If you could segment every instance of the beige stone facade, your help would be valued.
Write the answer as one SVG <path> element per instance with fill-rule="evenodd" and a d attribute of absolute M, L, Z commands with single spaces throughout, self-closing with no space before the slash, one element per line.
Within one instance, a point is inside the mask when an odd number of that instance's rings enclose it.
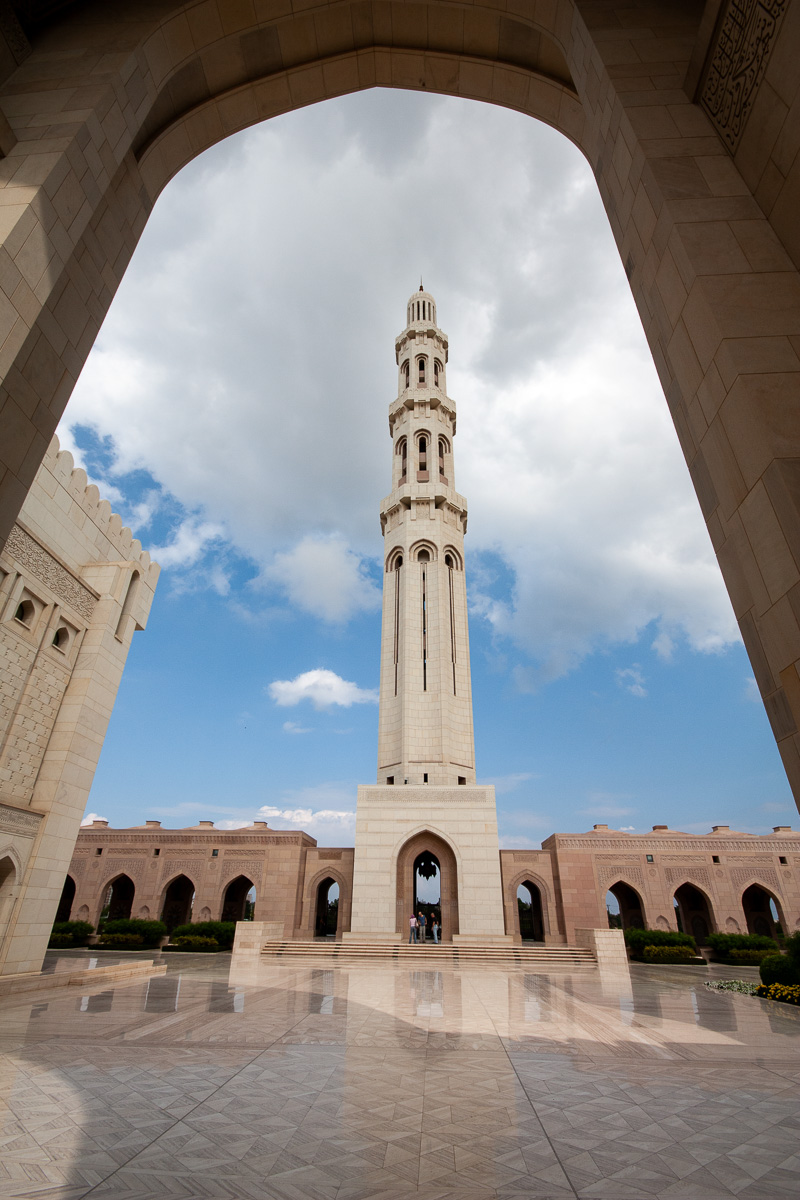
<path fill-rule="evenodd" d="M 589 945 L 589 932 L 608 929 L 607 894 L 610 890 L 619 898 L 623 924 L 640 924 L 650 928 L 678 929 L 678 921 L 701 942 L 710 932 L 775 932 L 770 899 L 785 934 L 800 930 L 800 833 L 779 826 L 768 836 L 747 835 L 718 826 L 706 835 L 690 835 L 661 826 L 646 834 L 623 833 L 598 826 L 584 834 L 553 834 L 539 850 L 501 850 L 485 874 L 429 833 L 438 816 L 434 802 L 415 836 L 397 838 L 394 857 L 375 855 L 376 870 L 393 871 L 393 896 L 403 917 L 409 904 L 410 864 L 420 848 L 431 844 L 440 859 L 442 879 L 442 924 L 444 941 L 459 940 L 459 928 L 472 924 L 480 940 L 491 941 L 498 932 L 467 906 L 503 896 L 502 934 L 517 943 L 527 938 L 553 945 Z M 81 829 L 67 879 L 68 905 L 60 915 L 96 921 L 114 882 L 124 878 L 132 885 L 121 893 L 126 907 L 115 915 L 161 916 L 168 902 L 168 887 L 180 876 L 188 877 L 191 920 L 241 917 L 231 906 L 246 894 L 235 885 L 242 876 L 256 891 L 254 920 L 265 923 L 272 939 L 313 937 L 329 879 L 339 885 L 338 937 L 351 932 L 355 941 L 373 934 L 379 921 L 351 911 L 354 875 L 353 848 L 319 848 L 305 832 L 269 830 L 263 822 L 238 830 L 216 830 L 209 821 L 184 830 L 165 830 L 155 821 L 134 829 L 112 830 L 103 821 Z M 522 886 L 540 907 L 532 926 L 521 925 L 517 895 Z M 381 880 L 376 876 L 362 881 L 381 902 Z M 473 875 L 473 893 L 463 884 Z"/>
<path fill-rule="evenodd" d="M 146 625 L 159 570 L 92 484 L 54 440 L 48 451 L 0 557 L 0 974 L 37 970 L 44 952 L 134 631 Z"/>

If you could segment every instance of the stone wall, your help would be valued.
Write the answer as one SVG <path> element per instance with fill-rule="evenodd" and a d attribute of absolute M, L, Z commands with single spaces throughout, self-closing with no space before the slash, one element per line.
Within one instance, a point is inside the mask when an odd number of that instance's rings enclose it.
<path fill-rule="evenodd" d="M 53 439 L 0 558 L 0 939 L 0 974 L 34 971 L 41 963 L 134 630 L 145 628 L 159 570 L 109 505 Z"/>

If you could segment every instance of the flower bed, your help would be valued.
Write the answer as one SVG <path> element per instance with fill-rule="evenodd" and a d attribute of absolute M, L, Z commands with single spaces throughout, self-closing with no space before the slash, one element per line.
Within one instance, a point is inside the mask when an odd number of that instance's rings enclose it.
<path fill-rule="evenodd" d="M 758 986 L 754 994 L 759 997 L 793 1005 L 800 1006 L 800 985 L 787 985 L 774 983 L 769 985 L 762 984 Z"/>
<path fill-rule="evenodd" d="M 723 992 L 730 992 L 747 995 L 757 995 L 760 985 L 754 982 L 739 980 L 725 980 L 723 981 L 706 981 L 705 986 L 710 989 Z"/>

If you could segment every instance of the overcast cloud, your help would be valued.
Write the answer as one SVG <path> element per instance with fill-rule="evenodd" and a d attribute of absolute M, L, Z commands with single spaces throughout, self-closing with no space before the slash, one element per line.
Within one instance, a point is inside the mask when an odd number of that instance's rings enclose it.
<path fill-rule="evenodd" d="M 564 138 L 520 115 L 466 101 L 375 91 L 299 111 L 230 139 L 184 169 L 160 200 L 61 426 L 65 445 L 77 423 L 110 440 L 115 464 L 100 488 L 117 488 L 123 515 L 147 545 L 152 522 L 176 505 L 170 533 L 155 553 L 176 586 L 231 588 L 230 555 L 252 560 L 254 581 L 231 599 L 240 611 L 286 605 L 333 624 L 379 606 L 377 501 L 388 491 L 390 462 L 386 409 L 397 389 L 392 340 L 402 327 L 407 297 L 423 272 L 451 341 L 448 390 L 459 406 L 456 486 L 469 498 L 473 619 L 486 619 L 511 655 L 520 688 L 564 675 L 597 647 L 635 640 L 650 623 L 662 657 L 682 638 L 698 651 L 715 651 L 739 637 L 591 173 L 582 157 Z M 126 506 L 124 472 L 147 469 L 160 487 Z M 510 572 L 510 589 L 474 556 L 492 550 Z"/>

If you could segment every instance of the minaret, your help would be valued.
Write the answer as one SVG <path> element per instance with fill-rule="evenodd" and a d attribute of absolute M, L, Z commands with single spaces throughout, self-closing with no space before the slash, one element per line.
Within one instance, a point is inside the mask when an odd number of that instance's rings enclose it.
<path fill-rule="evenodd" d="M 463 543 L 467 520 L 466 500 L 455 490 L 453 445 L 456 429 L 456 409 L 446 390 L 448 339 L 438 326 L 435 299 L 421 287 L 408 302 L 406 327 L 394 342 L 399 375 L 398 394 L 388 409 L 392 443 L 392 491 L 380 506 L 384 541 L 384 574 L 377 785 L 358 786 L 350 925 L 342 935 L 346 941 L 394 941 L 407 938 L 409 915 L 417 909 L 417 867 L 423 861 L 438 866 L 442 940 L 496 945 L 507 944 L 494 787 L 476 784 Z M 346 894 L 340 911 L 347 912 Z"/>
<path fill-rule="evenodd" d="M 447 337 L 437 325 L 435 300 L 421 287 L 408 302 L 406 327 L 394 342 L 398 373 L 398 394 L 389 407 L 389 428 L 392 439 L 392 492 L 381 503 L 381 522 L 384 538 L 384 569 L 378 760 L 378 784 L 443 785 L 475 783 L 473 727 L 463 540 L 467 524 L 467 504 L 455 489 L 454 466 L 456 406 L 446 393 Z"/>

